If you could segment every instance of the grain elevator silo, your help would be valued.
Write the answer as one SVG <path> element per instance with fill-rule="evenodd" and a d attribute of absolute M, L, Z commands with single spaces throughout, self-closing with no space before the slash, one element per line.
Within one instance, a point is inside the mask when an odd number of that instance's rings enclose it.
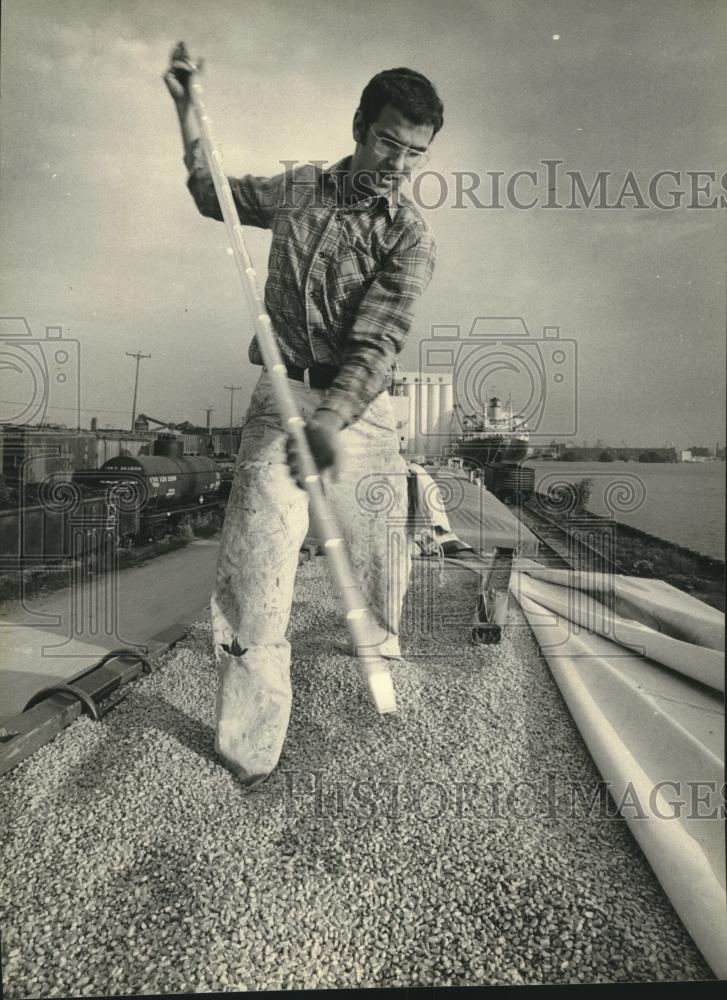
<path fill-rule="evenodd" d="M 395 370 L 391 389 L 399 430 L 399 438 L 402 454 L 410 459 L 419 456 L 435 458 L 442 456 L 452 440 L 454 428 L 453 389 L 451 375 L 433 374 L 422 375 L 418 372 Z"/>

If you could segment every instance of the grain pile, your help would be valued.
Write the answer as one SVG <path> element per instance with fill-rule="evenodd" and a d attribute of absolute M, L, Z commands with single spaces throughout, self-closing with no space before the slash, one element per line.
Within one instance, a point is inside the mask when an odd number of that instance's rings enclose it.
<path fill-rule="evenodd" d="M 448 569 L 445 589 L 439 590 L 427 567 L 417 566 L 403 644 L 409 660 L 393 667 L 400 714 L 379 719 L 345 650 L 346 636 L 322 559 L 300 567 L 290 637 L 294 650 L 294 709 L 282 760 L 270 781 L 249 794 L 215 760 L 213 748 L 214 675 L 208 626 L 200 623 L 167 657 L 156 674 L 134 684 L 126 701 L 99 724 L 83 718 L 0 782 L 0 802 L 4 826 L 2 913 L 4 990 L 6 998 L 329 987 L 646 981 L 712 978 L 621 819 L 568 812 L 568 782 L 593 792 L 599 778 L 518 609 L 511 609 L 509 630 L 501 646 L 469 645 L 467 623 L 474 605 L 476 577 Z"/>

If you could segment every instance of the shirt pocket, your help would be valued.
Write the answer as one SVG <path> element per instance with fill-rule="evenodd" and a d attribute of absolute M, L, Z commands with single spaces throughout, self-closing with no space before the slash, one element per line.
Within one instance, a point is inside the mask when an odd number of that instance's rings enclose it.
<path fill-rule="evenodd" d="M 380 267 L 369 246 L 364 242 L 353 237 L 339 241 L 333 254 L 326 276 L 327 291 L 329 299 L 347 310 L 353 310 L 379 273 Z"/>

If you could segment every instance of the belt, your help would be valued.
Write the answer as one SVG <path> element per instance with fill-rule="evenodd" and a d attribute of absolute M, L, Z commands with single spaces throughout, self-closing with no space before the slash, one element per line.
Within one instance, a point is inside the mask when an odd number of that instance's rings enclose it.
<path fill-rule="evenodd" d="M 313 389 L 323 390 L 329 388 L 338 373 L 338 368 L 331 365 L 314 364 L 307 368 L 298 367 L 284 361 L 288 377 L 292 379 L 308 385 Z"/>

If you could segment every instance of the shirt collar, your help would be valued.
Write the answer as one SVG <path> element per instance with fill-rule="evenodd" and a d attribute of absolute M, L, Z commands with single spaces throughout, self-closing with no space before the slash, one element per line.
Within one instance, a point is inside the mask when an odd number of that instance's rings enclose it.
<path fill-rule="evenodd" d="M 318 179 L 320 184 L 333 183 L 339 192 L 343 183 L 343 175 L 349 172 L 352 155 L 347 155 L 329 168 L 321 171 Z M 382 203 L 387 211 L 390 221 L 394 220 L 400 205 L 396 192 L 392 189 L 386 194 L 377 195 L 362 199 L 355 204 L 361 207 Z M 354 208 L 353 204 L 346 207 Z"/>

